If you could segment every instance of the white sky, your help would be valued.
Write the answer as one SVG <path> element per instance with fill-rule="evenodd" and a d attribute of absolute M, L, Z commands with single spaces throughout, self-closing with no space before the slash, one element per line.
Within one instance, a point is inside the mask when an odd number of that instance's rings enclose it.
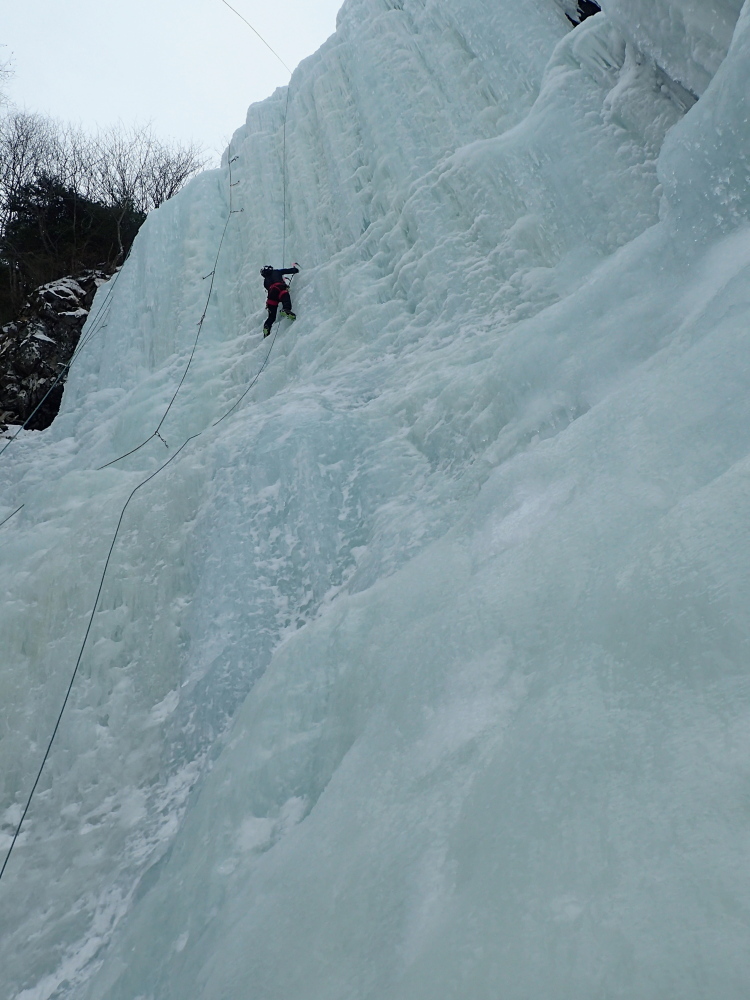
<path fill-rule="evenodd" d="M 199 141 L 216 159 L 234 130 L 244 123 L 247 107 L 287 82 L 290 75 L 246 25 L 219 0 L 0 0 L 0 59 L 12 58 L 13 77 L 6 89 L 14 104 L 93 128 L 98 124 L 152 122 L 158 136 Z M 335 16 L 343 0 L 289 0 L 276 4 L 254 0 L 229 0 L 292 69 L 305 57 L 313 53 L 335 29 Z"/>

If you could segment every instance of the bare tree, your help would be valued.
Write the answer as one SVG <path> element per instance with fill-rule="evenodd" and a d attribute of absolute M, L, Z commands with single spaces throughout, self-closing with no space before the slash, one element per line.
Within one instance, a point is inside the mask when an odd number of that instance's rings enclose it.
<path fill-rule="evenodd" d="M 9 59 L 4 60 L 0 58 L 0 108 L 8 104 L 8 98 L 5 89 L 5 85 L 12 75 L 12 73 Z"/>
<path fill-rule="evenodd" d="M 92 137 L 79 127 L 66 125 L 41 115 L 12 110 L 0 117 L 0 211 L 19 187 L 41 176 L 53 178 L 86 198 L 111 206 L 128 203 L 138 210 L 147 213 L 175 194 L 189 178 L 202 169 L 207 161 L 198 143 L 170 144 L 156 138 L 150 126 L 114 126 L 101 130 Z"/>
<path fill-rule="evenodd" d="M 162 142 L 157 142 L 152 146 L 150 168 L 146 173 L 146 183 L 143 191 L 147 202 L 156 208 L 180 190 L 189 178 L 205 165 L 206 161 L 202 148 L 196 143 L 177 147 L 168 145 Z"/>
<path fill-rule="evenodd" d="M 168 144 L 154 137 L 151 126 L 134 126 L 128 129 L 113 127 L 100 131 L 94 139 L 96 168 L 90 174 L 95 187 L 90 194 L 112 204 L 129 202 L 140 211 L 148 212 L 175 194 L 187 180 L 204 166 L 206 161 L 201 148 L 195 142 L 188 145 Z"/>
<path fill-rule="evenodd" d="M 5 228 L 9 206 L 22 186 L 31 182 L 47 170 L 51 159 L 52 132 L 48 120 L 42 116 L 22 112 L 12 111 L 0 119 L 0 232 Z"/>
<path fill-rule="evenodd" d="M 206 164 L 201 148 L 195 142 L 188 145 L 170 145 L 156 138 L 150 126 L 133 126 L 128 129 L 112 127 L 100 131 L 92 140 L 87 150 L 89 167 L 87 174 L 86 196 L 112 206 L 119 206 L 123 212 L 133 209 L 146 214 L 174 195 L 188 179 Z"/>
<path fill-rule="evenodd" d="M 61 277 L 77 267 L 96 266 L 111 269 L 121 263 L 144 215 L 175 194 L 206 162 L 198 144 L 167 143 L 154 137 L 151 126 L 110 127 L 89 135 L 82 128 L 12 108 L 0 115 L 0 271 L 7 271 L 5 304 L 0 300 L 0 312 L 9 313 L 8 299 L 17 306 L 22 293 L 35 282 Z M 51 199 L 65 204 L 66 222 L 59 226 L 60 210 L 54 210 Z M 113 233 L 114 249 L 105 249 L 107 224 Z M 21 221 L 34 212 L 33 232 Z M 50 227 L 54 216 L 57 235 L 54 239 Z M 98 225 L 95 250 L 93 217 Z"/>

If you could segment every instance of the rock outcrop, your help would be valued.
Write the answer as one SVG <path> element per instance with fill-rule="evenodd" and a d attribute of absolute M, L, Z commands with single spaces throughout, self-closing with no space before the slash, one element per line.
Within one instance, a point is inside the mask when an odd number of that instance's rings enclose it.
<path fill-rule="evenodd" d="M 59 410 L 64 381 L 64 376 L 44 400 L 46 395 L 70 360 L 77 345 L 97 288 L 109 279 L 104 271 L 89 271 L 75 277 L 65 277 L 37 288 L 23 305 L 20 317 L 0 328 L 0 429 L 10 424 L 23 424 L 34 414 L 28 425 L 32 429 L 42 429 L 50 425 Z M 34 412 L 43 399 L 43 404 Z"/>

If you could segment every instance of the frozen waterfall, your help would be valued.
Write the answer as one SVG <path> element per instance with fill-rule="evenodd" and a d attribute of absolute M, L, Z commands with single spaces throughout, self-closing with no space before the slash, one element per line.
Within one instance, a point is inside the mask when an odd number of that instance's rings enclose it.
<path fill-rule="evenodd" d="M 746 1000 L 750 987 L 750 680 L 748 673 L 750 617 L 750 5 L 736 0 L 601 0 L 602 11 L 573 30 L 557 0 L 346 0 L 335 35 L 268 100 L 251 108 L 222 162 L 149 217 L 114 288 L 101 289 L 57 419 L 46 432 L 24 432 L 0 458 L 0 521 L 24 504 L 0 529 L 0 862 L 6 854 L 72 675 L 122 507 L 133 488 L 175 456 L 127 505 L 61 728 L 0 887 L 0 998 L 17 1000 Z M 283 262 L 302 262 L 293 289 L 297 323 L 281 322 L 263 375 L 221 423 L 264 364 L 262 264 Z M 205 311 L 193 361 L 157 438 L 121 462 L 102 468 L 152 435 L 184 374 Z M 226 228 L 207 309 L 207 282 Z"/>

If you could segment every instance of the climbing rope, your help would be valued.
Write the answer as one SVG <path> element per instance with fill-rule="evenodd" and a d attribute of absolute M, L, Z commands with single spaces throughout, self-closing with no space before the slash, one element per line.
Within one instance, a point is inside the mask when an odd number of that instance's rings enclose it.
<path fill-rule="evenodd" d="M 283 168 L 283 231 L 282 254 L 282 269 L 285 264 L 286 229 L 287 199 L 286 140 L 286 129 L 288 113 L 290 92 L 290 85 L 288 85 L 287 90 L 283 126 L 283 150 L 282 154 Z M 226 0 L 221 1 L 232 11 L 248 26 L 291 75 L 292 71 L 283 60 L 250 22 Z"/>
<path fill-rule="evenodd" d="M 266 366 L 270 357 L 279 328 L 280 318 L 275 321 L 276 329 L 271 340 L 267 354 L 260 368 L 250 383 L 229 410 L 228 410 L 210 426 L 215 427 L 233 412 L 257 382 Z M 292 275 L 288 287 L 291 287 L 292 281 L 294 276 Z"/>
<path fill-rule="evenodd" d="M 74 685 L 89 637 L 114 550 L 127 508 L 138 491 L 157 476 L 176 459 L 189 443 L 219 424 L 235 410 L 257 382 L 268 363 L 278 332 L 280 320 L 279 318 L 268 351 L 260 368 L 242 394 L 222 416 L 207 428 L 189 436 L 166 461 L 133 488 L 122 507 L 102 571 L 95 599 L 71 677 L 43 757 L 12 838 L 0 871 L 1 880 L 17 842 L 52 748 Z M 235 211 L 232 207 L 232 159 L 230 145 L 228 158 L 230 190 L 229 211 L 217 252 L 205 305 L 191 353 L 181 379 L 155 431 L 140 445 L 101 468 L 106 467 L 139 450 L 155 436 L 161 437 L 160 430 L 184 382 L 193 360 L 212 294 L 217 266 L 229 223 Z M 286 238 L 286 206 L 287 182 L 286 159 L 286 122 L 289 104 L 289 90 L 287 90 L 283 131 L 283 242 L 282 267 L 284 262 Z M 281 59 L 250 24 L 225 0 L 221 0 L 251 28 L 288 70 Z M 88 333 L 84 343 L 80 344 L 66 368 L 68 369 L 83 348 L 98 329 Z M 104 303 L 97 313 L 95 324 L 104 306 L 110 299 L 115 282 L 113 281 Z M 0 527 L 23 508 L 23 503 L 0 523 Z M 20 432 L 23 426 L 0 453 L 4 451 Z M 62 372 L 55 383 L 61 380 Z"/>
<path fill-rule="evenodd" d="M 116 543 L 123 521 L 125 513 L 132 499 L 139 490 L 163 471 L 185 448 L 190 442 L 202 436 L 206 431 L 216 426 L 232 413 L 257 381 L 269 360 L 278 331 L 278 324 L 262 366 L 249 385 L 235 403 L 216 421 L 207 428 L 187 437 L 177 450 L 157 469 L 140 482 L 129 494 L 121 510 L 100 578 L 96 595 L 76 661 L 65 695 L 42 760 L 4 860 L 0 872 L 1 880 L 20 834 L 22 827 L 49 756 L 75 682 L 90 633 L 97 608 Z"/>
<path fill-rule="evenodd" d="M 240 18 L 255 34 L 261 41 L 278 60 L 291 75 L 292 71 L 278 54 L 263 37 L 244 16 L 227 2 L 227 0 L 222 0 L 222 2 Z"/>
<path fill-rule="evenodd" d="M 0 522 L 0 528 L 5 524 L 26 505 L 22 504 L 18 507 L 9 515 Z"/>
<path fill-rule="evenodd" d="M 113 538 L 105 561 L 96 596 L 88 622 L 86 630 L 66 692 L 44 755 L 15 831 L 0 872 L 1 879 L 17 841 L 23 824 L 50 753 L 76 678 L 91 629 L 106 575 L 127 507 L 137 492 L 172 462 L 192 439 L 199 435 L 191 435 L 160 467 L 141 482 L 131 491 L 121 511 Z"/>
<path fill-rule="evenodd" d="M 172 455 L 157 469 L 140 482 L 131 492 L 122 507 L 101 575 L 96 595 L 76 661 L 64 698 L 49 740 L 45 752 L 1 868 L 0 875 L 1 880 L 17 841 L 37 787 L 48 759 L 79 670 L 103 588 L 106 576 L 127 508 L 135 495 L 140 489 L 157 476 L 180 454 L 189 443 L 205 433 L 205 429 L 188 437 Z M 269 360 L 279 328 L 278 323 L 262 366 L 239 398 L 223 415 L 209 427 L 214 428 L 233 412 L 258 380 Z M 16 511 L 4 520 L 10 519 Z"/>

